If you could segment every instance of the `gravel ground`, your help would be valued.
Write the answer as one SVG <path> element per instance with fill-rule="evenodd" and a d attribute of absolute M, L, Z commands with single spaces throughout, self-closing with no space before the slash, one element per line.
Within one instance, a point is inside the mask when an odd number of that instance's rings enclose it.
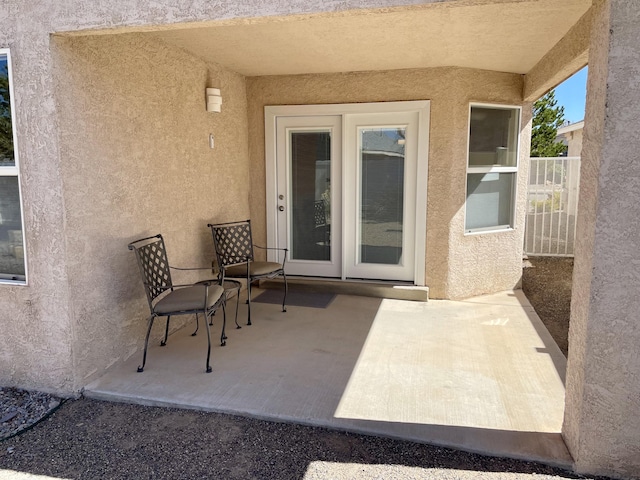
<path fill-rule="evenodd" d="M 0 443 L 0 478 L 7 478 L 11 471 L 69 479 L 306 479 L 479 479 L 532 480 L 570 478 L 584 478 L 563 470 L 535 463 L 484 456 L 433 446 L 291 424 L 276 423 L 222 414 L 112 403 L 86 399 L 67 401 L 50 416 L 32 428 Z"/>
<path fill-rule="evenodd" d="M 14 388 L 0 388 L 0 440 L 4 439 L 16 434 L 21 431 L 30 427 L 47 415 L 60 405 L 61 399 L 45 393 L 28 391 Z"/>

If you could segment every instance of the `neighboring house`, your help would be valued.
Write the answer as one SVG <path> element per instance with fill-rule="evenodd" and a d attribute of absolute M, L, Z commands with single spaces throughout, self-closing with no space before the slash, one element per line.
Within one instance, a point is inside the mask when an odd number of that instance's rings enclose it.
<path fill-rule="evenodd" d="M 0 68 L 9 82 L 15 158 L 0 165 L 1 216 L 19 224 L 0 229 L 1 262 L 0 309 L 3 343 L 0 353 L 0 384 L 74 394 L 111 365 L 123 361 L 141 349 L 146 304 L 134 260 L 125 245 L 134 239 L 162 231 L 175 264 L 209 264 L 213 255 L 207 223 L 252 217 L 256 240 L 277 246 L 295 230 L 285 219 L 299 207 L 288 173 L 297 165 L 288 154 L 298 133 L 316 145 L 300 154 L 301 185 L 310 185 L 314 201 L 326 200 L 332 230 L 320 253 L 331 259 L 291 258 L 292 273 L 343 278 L 387 279 L 429 286 L 432 297 L 455 299 L 517 287 L 520 281 L 532 102 L 589 62 L 590 66 L 584 153 L 575 265 L 564 435 L 579 472 L 640 475 L 640 356 L 639 296 L 640 278 L 636 263 L 640 233 L 637 228 L 640 139 L 633 133 L 640 111 L 636 73 L 639 67 L 640 12 L 634 0 L 351 0 L 336 2 L 134 1 L 0 2 Z M 401 193 L 402 235 L 369 243 L 360 230 L 362 163 L 385 161 L 392 192 Z M 403 130 L 403 169 L 390 158 L 374 160 L 363 144 L 366 130 Z M 206 87 L 221 89 L 221 113 L 206 111 Z M 388 219 L 399 230 L 399 215 Z"/>
<path fill-rule="evenodd" d="M 567 156 L 572 157 L 581 155 L 582 148 L 584 121 L 581 121 L 566 125 L 558 129 L 556 140 L 560 141 L 568 146 Z"/>

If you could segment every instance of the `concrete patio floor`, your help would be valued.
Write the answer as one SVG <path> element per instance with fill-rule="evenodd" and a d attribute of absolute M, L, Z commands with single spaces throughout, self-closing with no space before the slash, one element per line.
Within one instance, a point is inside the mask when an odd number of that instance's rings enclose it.
<path fill-rule="evenodd" d="M 284 314 L 278 305 L 252 303 L 253 325 L 237 330 L 229 319 L 227 347 L 220 347 L 216 340 L 221 329 L 218 316 L 212 330 L 212 373 L 205 374 L 206 334 L 202 327 L 197 337 L 191 337 L 191 325 L 171 335 L 166 347 L 150 346 L 145 372 L 137 374 L 138 354 L 85 387 L 85 397 L 158 406 L 170 406 L 236 414 L 277 421 L 293 422 L 448 446 L 481 453 L 538 461 L 568 468 L 573 463 L 560 434 L 563 419 L 565 359 L 521 290 L 457 301 L 434 300 L 422 302 L 338 295 L 326 309 L 289 306 Z M 239 318 L 245 323 L 246 306 L 241 304 Z"/>

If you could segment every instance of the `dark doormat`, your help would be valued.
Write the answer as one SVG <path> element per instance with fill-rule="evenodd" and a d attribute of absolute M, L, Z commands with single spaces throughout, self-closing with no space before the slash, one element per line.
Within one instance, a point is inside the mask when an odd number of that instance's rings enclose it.
<path fill-rule="evenodd" d="M 297 306 L 315 308 L 327 308 L 334 299 L 336 295 L 332 293 L 320 293 L 291 290 L 287 293 L 286 306 Z M 281 304 L 284 292 L 279 289 L 267 289 L 259 295 L 251 300 L 254 302 L 272 304 Z"/>

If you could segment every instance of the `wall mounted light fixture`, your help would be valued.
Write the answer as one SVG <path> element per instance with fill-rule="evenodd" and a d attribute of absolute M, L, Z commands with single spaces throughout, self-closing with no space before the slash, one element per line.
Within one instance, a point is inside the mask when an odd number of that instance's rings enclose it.
<path fill-rule="evenodd" d="M 221 112 L 221 108 L 222 100 L 220 89 L 214 88 L 206 88 L 206 106 L 207 112 Z"/>

